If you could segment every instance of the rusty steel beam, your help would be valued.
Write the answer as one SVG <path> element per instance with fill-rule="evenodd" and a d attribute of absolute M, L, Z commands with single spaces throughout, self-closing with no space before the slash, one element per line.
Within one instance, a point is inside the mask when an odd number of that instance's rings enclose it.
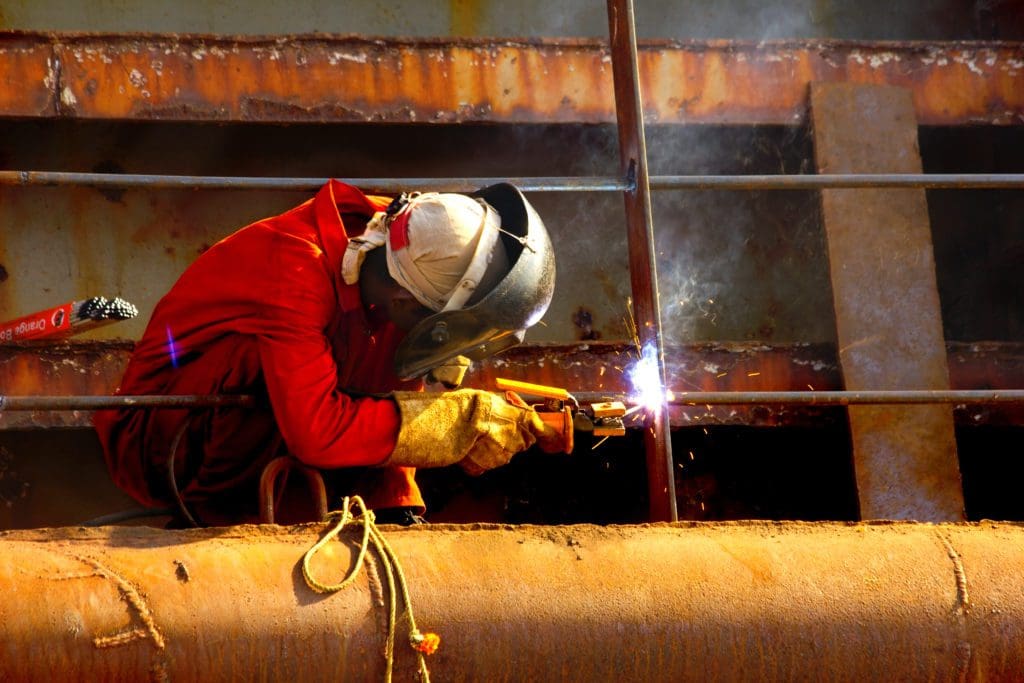
<path fill-rule="evenodd" d="M 652 353 L 657 375 L 647 379 L 667 389 L 653 221 L 641 93 L 639 82 L 633 0 L 607 0 L 617 120 L 621 174 L 633 181 L 634 187 L 624 193 L 632 307 L 638 344 L 643 351 Z M 671 444 L 667 403 L 663 401 L 648 416 L 644 437 L 647 467 L 650 521 L 674 521 L 678 519 L 674 480 L 674 464 Z"/>
<path fill-rule="evenodd" d="M 58 114 L 59 77 L 54 67 L 54 43 L 43 35 L 0 34 L 0 116 L 12 116 L 50 118 Z"/>
<path fill-rule="evenodd" d="M 823 395 L 843 388 L 835 347 L 827 344 L 704 343 L 669 347 L 666 353 L 667 385 L 677 392 L 721 392 L 812 391 Z M 627 396 L 631 390 L 623 371 L 637 358 L 632 345 L 612 342 L 590 342 L 583 344 L 526 344 L 475 364 L 466 377 L 466 386 L 493 390 L 499 377 L 564 387 L 581 394 Z M 76 341 L 57 344 L 29 343 L 0 346 L 0 386 L 8 395 L 29 396 L 51 395 L 70 396 L 112 394 L 120 379 L 134 344 L 127 341 Z M 1011 343 L 949 343 L 946 349 L 952 387 L 958 390 L 1020 390 L 1024 385 L 1024 345 Z M 692 406 L 672 403 L 669 412 L 672 428 L 712 425 L 785 426 L 812 426 L 846 417 L 835 411 L 810 405 L 724 405 L 707 402 Z M 35 412 L 0 412 L 0 430 L 54 427 L 89 427 L 88 412 L 47 410 Z M 1001 403 L 992 405 L 968 404 L 954 408 L 957 425 L 1024 425 L 1024 406 Z"/>
<path fill-rule="evenodd" d="M 902 389 L 947 390 L 950 386 L 926 197 L 922 189 L 831 189 L 821 191 L 822 215 L 827 240 L 840 358 L 846 388 L 855 391 Z M 849 407 L 850 428 L 862 517 L 932 521 L 960 521 L 965 515 L 952 412 L 947 406 Z M 848 84 L 811 84 L 811 102 L 817 167 L 824 172 L 866 172 L 921 173 L 914 107 L 909 92 L 896 87 Z"/>
<path fill-rule="evenodd" d="M 833 188 L 1010 189 L 1024 188 L 1024 174 L 878 174 L 778 175 L 676 175 L 648 176 L 650 190 L 694 189 L 699 190 L 809 190 Z M 328 178 L 166 175 L 160 174 L 125 174 L 16 170 L 0 170 L 0 185 L 57 187 L 78 186 L 97 188 L 290 190 L 306 192 L 317 191 Z M 499 182 L 510 182 L 525 192 L 595 192 L 630 191 L 636 186 L 635 178 L 623 177 L 580 176 L 574 177 L 347 178 L 344 181 L 368 191 L 391 193 L 401 191 L 431 191 L 466 192 Z"/>
<path fill-rule="evenodd" d="M 379 39 L 346 36 L 226 37 L 195 35 L 93 35 L 7 32 L 0 39 L 0 116 L 129 120 L 295 122 L 395 122 L 610 123 L 616 119 L 607 45 L 603 41 L 564 39 Z M 790 41 L 766 42 L 702 41 L 686 42 L 652 41 L 641 44 L 638 57 L 647 121 L 662 123 L 793 124 L 805 120 L 809 82 L 845 82 L 896 85 L 910 90 L 921 125 L 1018 124 L 1024 122 L 1024 90 L 1019 86 L 1024 67 L 1024 44 L 1003 42 L 946 43 Z"/>
<path fill-rule="evenodd" d="M 1024 664 L 1024 527 L 1005 523 L 968 524 L 744 522 L 601 527 L 471 526 L 384 527 L 383 533 L 402 564 L 419 628 L 441 636 L 441 647 L 426 661 L 435 680 L 819 680 L 844 681 L 885 680 L 1016 680 Z M 112 681 L 163 680 L 382 680 L 387 580 L 380 562 L 368 563 L 347 589 L 326 596 L 307 588 L 297 565 L 324 528 L 320 525 L 278 527 L 270 525 L 182 531 L 138 527 L 64 528 L 0 533 L 0 623 L 0 677 L 6 680 L 79 679 Z M 311 572 L 322 581 L 339 581 L 352 561 L 359 532 L 352 530 L 312 559 Z M 416 663 L 404 628 L 397 633 L 394 680 L 415 680 Z"/>

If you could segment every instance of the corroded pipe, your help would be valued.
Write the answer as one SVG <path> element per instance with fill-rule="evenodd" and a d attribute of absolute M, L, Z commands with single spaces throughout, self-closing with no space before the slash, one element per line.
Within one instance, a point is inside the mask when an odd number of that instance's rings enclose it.
<path fill-rule="evenodd" d="M 911 523 L 835 524 L 750 522 L 609 527 L 455 526 L 385 527 L 385 534 L 403 564 L 420 629 L 441 634 L 441 649 L 427 661 L 435 680 L 994 680 L 1015 679 L 1024 663 L 1024 526 L 1001 523 L 927 525 Z M 70 528 L 0 533 L 0 679 L 175 680 L 377 680 L 382 675 L 385 623 L 379 562 L 365 568 L 350 587 L 333 595 L 314 594 L 303 582 L 298 562 L 324 528 L 319 525 L 167 531 L 136 527 L 92 529 Z M 316 556 L 312 571 L 327 583 L 341 579 L 351 558 L 354 530 Z M 399 633 L 395 680 L 414 680 L 414 656 Z"/>

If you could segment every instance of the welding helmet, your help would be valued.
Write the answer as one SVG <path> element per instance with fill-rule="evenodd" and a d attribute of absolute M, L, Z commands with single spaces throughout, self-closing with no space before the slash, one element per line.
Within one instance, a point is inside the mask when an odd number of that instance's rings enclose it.
<path fill-rule="evenodd" d="M 392 277 L 434 313 L 412 328 L 398 347 L 395 358 L 396 374 L 403 379 L 417 378 L 458 355 L 479 361 L 522 342 L 526 329 L 538 322 L 549 306 L 554 289 L 555 267 L 552 245 L 543 222 L 521 192 L 511 184 L 499 183 L 459 197 L 404 196 L 397 198 L 388 211 L 388 267 Z M 471 226 L 473 236 L 455 266 L 456 277 L 438 289 L 437 279 L 415 269 L 416 255 L 431 246 L 423 234 L 417 235 L 416 224 L 425 225 L 423 218 L 429 218 L 435 244 L 461 231 L 458 224 Z M 435 205 L 444 199 L 447 203 L 441 210 Z"/>

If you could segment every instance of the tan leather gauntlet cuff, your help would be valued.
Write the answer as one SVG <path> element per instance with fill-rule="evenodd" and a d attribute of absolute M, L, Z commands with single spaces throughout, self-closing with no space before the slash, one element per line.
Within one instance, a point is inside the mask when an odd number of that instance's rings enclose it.
<path fill-rule="evenodd" d="M 400 410 L 401 424 L 395 449 L 390 457 L 382 464 L 420 468 L 443 467 L 460 462 L 471 449 L 480 436 L 487 432 L 490 419 L 490 401 L 480 399 L 488 397 L 480 392 L 472 390 L 461 390 L 443 393 L 396 392 L 392 395 Z"/>

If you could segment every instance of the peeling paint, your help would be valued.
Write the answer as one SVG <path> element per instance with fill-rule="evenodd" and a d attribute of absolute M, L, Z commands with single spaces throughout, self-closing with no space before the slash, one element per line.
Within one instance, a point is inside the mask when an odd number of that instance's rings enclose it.
<path fill-rule="evenodd" d="M 74 94 L 68 87 L 63 87 L 61 90 L 61 102 L 62 106 L 68 109 L 72 109 L 78 104 Z"/>
<path fill-rule="evenodd" d="M 0 95 L 0 116 L 40 115 L 40 102 L 60 102 L 60 88 L 67 87 L 78 103 L 74 109 L 61 114 L 86 118 L 292 122 L 324 119 L 324 111 L 345 111 L 345 120 L 459 122 L 463 121 L 596 123 L 615 121 L 607 45 L 588 40 L 481 41 L 287 37 L 279 40 L 196 36 L 100 36 L 39 34 L 18 37 L 18 42 L 0 51 L 0 73 L 18 68 L 27 74 L 11 81 L 30 85 Z M 922 125 L 1013 124 L 1024 109 L 1024 91 L 1015 79 L 1024 68 L 1024 45 L 989 43 L 951 48 L 911 43 L 878 44 L 805 41 L 750 43 L 719 41 L 679 44 L 663 41 L 641 44 L 638 59 L 645 95 L 645 119 L 662 123 L 790 124 L 805 118 L 807 82 L 882 82 L 911 89 Z M 255 91 L 269 105 L 253 110 L 242 105 Z M 67 68 L 55 72 L 52 60 L 66 54 Z M 387 88 L 351 88 L 347 84 L 388 83 Z M 394 78 L 414 68 L 415 78 Z M 39 61 L 31 67 L 24 55 Z M 28 77 L 30 67 L 40 75 Z"/>

